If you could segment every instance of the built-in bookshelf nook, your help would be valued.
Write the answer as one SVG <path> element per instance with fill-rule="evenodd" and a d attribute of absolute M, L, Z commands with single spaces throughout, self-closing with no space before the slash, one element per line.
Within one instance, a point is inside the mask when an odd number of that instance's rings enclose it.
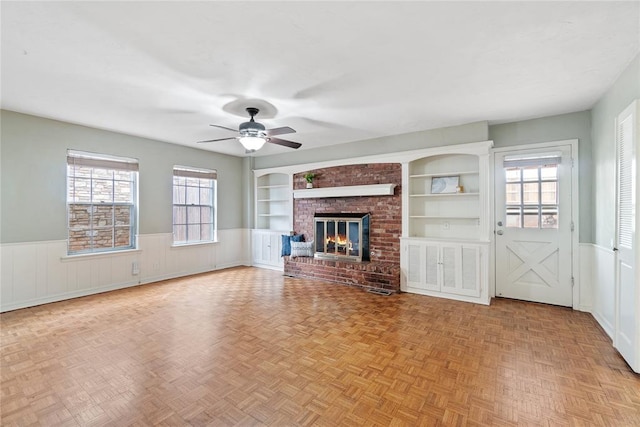
<path fill-rule="evenodd" d="M 410 163 L 409 182 L 409 236 L 414 237 L 422 237 L 478 239 L 480 226 L 479 187 L 479 159 L 478 155 L 462 154 L 443 154 L 419 159 Z M 444 181 L 458 184 L 449 188 L 441 188 L 436 185 Z"/>
<path fill-rule="evenodd" d="M 278 173 L 272 173 L 257 177 L 256 194 L 256 228 L 259 229 L 286 231 L 290 229 L 291 217 L 291 186 L 288 174 Z"/>
<path fill-rule="evenodd" d="M 401 240 L 401 290 L 403 291 L 485 304 L 489 303 L 488 281 L 489 261 L 489 166 L 489 150 L 492 145 L 491 141 L 439 147 L 416 152 L 413 158 L 403 164 L 403 183 L 408 189 L 403 198 L 403 236 Z"/>
<path fill-rule="evenodd" d="M 252 238 L 252 255 L 253 265 L 271 269 L 282 270 L 284 266 L 281 255 L 282 246 L 281 235 L 288 234 L 292 226 L 292 216 L 291 175 L 287 173 L 271 172 L 260 172 L 255 174 L 255 225 L 251 232 Z"/>

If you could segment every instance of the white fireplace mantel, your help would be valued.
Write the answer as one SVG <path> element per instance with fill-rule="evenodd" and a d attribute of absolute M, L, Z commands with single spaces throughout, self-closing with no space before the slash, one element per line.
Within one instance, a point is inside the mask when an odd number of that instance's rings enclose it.
<path fill-rule="evenodd" d="M 294 190 L 293 195 L 294 199 L 313 198 L 333 198 L 359 196 L 378 196 L 393 195 L 396 184 L 374 184 L 370 185 L 360 185 L 350 186 L 332 187 L 305 189 Z"/>

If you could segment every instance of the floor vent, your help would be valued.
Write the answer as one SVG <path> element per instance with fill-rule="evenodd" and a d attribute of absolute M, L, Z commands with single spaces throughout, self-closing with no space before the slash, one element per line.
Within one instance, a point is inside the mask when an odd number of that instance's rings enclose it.
<path fill-rule="evenodd" d="M 388 290 L 384 289 L 376 288 L 369 288 L 368 287 L 367 292 L 372 293 L 379 295 L 389 296 L 392 292 Z"/>

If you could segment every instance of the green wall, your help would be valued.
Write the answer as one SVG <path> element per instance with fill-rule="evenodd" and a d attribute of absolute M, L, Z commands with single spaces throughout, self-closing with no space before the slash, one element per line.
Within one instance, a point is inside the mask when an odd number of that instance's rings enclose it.
<path fill-rule="evenodd" d="M 1 180 L 0 243 L 7 243 L 67 239 L 66 220 L 66 152 L 70 149 L 135 158 L 139 160 L 139 234 L 172 233 L 172 169 L 175 164 L 214 169 L 218 170 L 218 230 L 247 227 L 243 220 L 247 207 L 242 196 L 244 182 L 243 163 L 241 158 L 176 145 L 2 110 L 1 114 L 0 151 Z"/>
<path fill-rule="evenodd" d="M 578 139 L 579 167 L 579 242 L 593 242 L 592 193 L 592 152 L 591 129 L 591 116 L 589 111 L 579 112 L 491 126 L 489 128 L 489 139 L 493 140 L 495 148 L 502 147 L 574 139 Z"/>
<path fill-rule="evenodd" d="M 254 169 L 264 169 L 274 167 L 295 165 L 314 162 L 318 162 L 405 151 L 417 149 L 472 142 L 486 141 L 488 137 L 487 122 L 482 121 L 463 125 L 389 136 L 342 144 L 339 150 L 332 146 L 306 150 L 277 155 L 259 157 L 255 157 Z"/>

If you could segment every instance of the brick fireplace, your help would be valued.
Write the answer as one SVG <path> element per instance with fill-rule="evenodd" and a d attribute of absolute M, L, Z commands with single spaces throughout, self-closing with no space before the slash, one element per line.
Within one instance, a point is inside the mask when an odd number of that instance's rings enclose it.
<path fill-rule="evenodd" d="M 383 289 L 398 292 L 400 288 L 400 246 L 401 224 L 401 165 L 396 163 L 382 163 L 341 166 L 319 169 L 294 175 L 294 190 L 304 189 L 306 184 L 303 175 L 308 172 L 315 173 L 314 187 L 335 187 L 380 184 L 396 184 L 394 195 L 314 198 L 298 198 L 294 200 L 294 231 L 298 234 L 304 234 L 307 241 L 315 239 L 314 216 L 325 213 L 330 214 L 342 213 L 352 215 L 370 215 L 369 246 L 369 261 L 358 262 L 313 258 L 309 257 L 285 258 L 284 273 L 289 276 L 317 278 L 338 283 L 371 288 Z"/>

